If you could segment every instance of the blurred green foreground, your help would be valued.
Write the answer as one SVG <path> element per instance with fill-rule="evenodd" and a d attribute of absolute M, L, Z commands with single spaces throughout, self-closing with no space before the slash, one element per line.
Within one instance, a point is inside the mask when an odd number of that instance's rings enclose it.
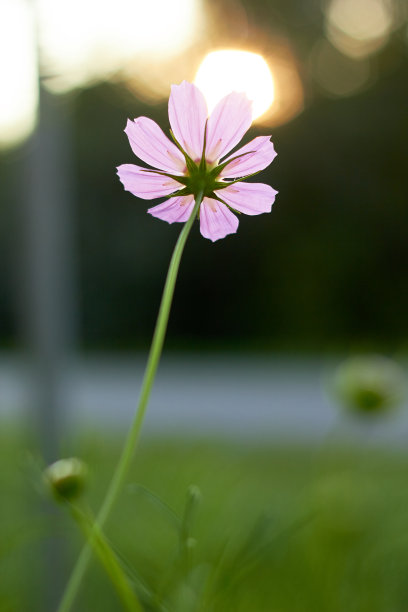
<path fill-rule="evenodd" d="M 140 447 L 128 485 L 105 531 L 137 585 L 146 610 L 237 612 L 405 612 L 408 608 L 408 455 L 399 451 L 326 447 L 256 447 L 221 443 L 151 440 Z M 81 544 L 81 537 L 64 508 L 47 504 L 38 470 L 22 439 L 16 444 L 17 433 L 3 431 L 0 441 L 2 502 L 0 508 L 0 612 L 43 611 L 47 592 L 62 588 Z M 93 509 L 97 508 L 119 451 L 120 441 L 94 432 L 69 444 L 90 466 L 91 476 L 86 496 Z M 74 607 L 75 612 L 111 612 L 122 608 L 98 563 L 94 561 Z M 180 547 L 178 518 L 184 514 L 187 491 L 190 484 L 198 485 L 202 498 L 193 510 Z M 61 584 L 50 584 L 46 558 L 53 546 L 61 549 Z M 166 608 L 157 607 L 161 600 Z"/>

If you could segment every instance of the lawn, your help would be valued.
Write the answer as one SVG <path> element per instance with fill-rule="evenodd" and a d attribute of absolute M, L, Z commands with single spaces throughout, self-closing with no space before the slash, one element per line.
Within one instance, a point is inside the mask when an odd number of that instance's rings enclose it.
<path fill-rule="evenodd" d="M 328 443 L 316 447 L 280 443 L 260 446 L 228 442 L 145 439 L 137 454 L 128 483 L 105 530 L 136 588 L 147 611 L 192 612 L 404 612 L 408 611 L 408 457 L 404 452 L 379 449 L 335 447 Z M 47 600 L 60 592 L 83 539 L 65 509 L 46 501 L 34 444 L 28 437 L 6 428 L 0 436 L 1 473 L 0 540 L 0 612 L 44 612 Z M 120 441 L 107 432 L 85 433 L 64 443 L 64 455 L 75 454 L 87 462 L 90 472 L 86 501 L 96 510 L 119 451 Z M 107 612 L 121 610 L 121 604 L 97 561 L 91 566 L 74 607 L 74 612 Z"/>

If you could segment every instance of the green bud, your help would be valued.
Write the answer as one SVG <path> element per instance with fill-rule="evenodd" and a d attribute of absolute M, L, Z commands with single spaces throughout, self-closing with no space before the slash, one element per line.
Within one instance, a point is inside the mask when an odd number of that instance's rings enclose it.
<path fill-rule="evenodd" d="M 85 486 L 87 474 L 88 471 L 86 466 L 79 458 L 68 458 L 58 460 L 46 468 L 44 472 L 45 479 L 52 493 L 58 501 L 71 501 L 79 497 L 82 493 Z"/>
<path fill-rule="evenodd" d="M 194 504 L 195 505 L 201 502 L 201 492 L 198 486 L 194 485 L 190 485 L 188 488 L 187 493 L 188 503 Z"/>
<path fill-rule="evenodd" d="M 192 537 L 188 537 L 185 543 L 185 544 L 187 551 L 191 553 L 195 549 L 197 545 L 197 541 L 196 539 Z"/>
<path fill-rule="evenodd" d="M 390 359 L 377 355 L 351 358 L 339 366 L 334 378 L 334 389 L 337 399 L 344 405 L 353 411 L 365 414 L 378 414 L 396 406 L 401 402 L 405 394 L 406 387 L 404 374 L 399 365 Z"/>

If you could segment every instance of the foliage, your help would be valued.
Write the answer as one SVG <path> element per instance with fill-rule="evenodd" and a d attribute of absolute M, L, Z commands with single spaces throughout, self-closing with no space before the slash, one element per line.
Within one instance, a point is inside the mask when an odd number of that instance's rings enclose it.
<path fill-rule="evenodd" d="M 323 447 L 319 448 L 276 445 L 242 447 L 231 443 L 195 442 L 180 440 L 150 440 L 140 448 L 129 483 L 105 531 L 124 565 L 148 611 L 164 610 L 182 612 L 303 612 L 307 610 L 366 612 L 404 612 L 408 606 L 406 576 L 408 568 L 407 517 L 408 492 L 406 485 L 408 457 L 402 453 L 380 450 Z M 62 510 L 46 510 L 37 493 L 27 487 L 27 452 L 15 444 L 16 436 L 2 434 L 1 446 L 3 502 L 0 511 L 1 570 L 0 611 L 41 610 L 46 592 L 52 588 L 38 553 L 50 537 L 65 549 L 65 567 L 70 568 L 80 545 L 80 536 Z M 89 499 L 93 507 L 98 506 L 120 444 L 112 437 L 94 432 L 74 441 L 75 450 L 93 469 Z M 99 565 L 95 562 L 89 571 L 75 608 L 76 612 L 119 610 L 119 602 Z M 201 496 L 189 488 L 192 483 L 200 488 Z"/>

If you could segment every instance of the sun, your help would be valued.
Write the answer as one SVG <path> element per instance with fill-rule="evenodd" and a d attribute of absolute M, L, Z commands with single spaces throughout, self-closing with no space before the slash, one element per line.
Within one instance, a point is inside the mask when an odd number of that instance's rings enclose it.
<path fill-rule="evenodd" d="M 253 119 L 260 117 L 270 108 L 274 101 L 274 81 L 268 65 L 264 58 L 258 54 L 246 51 L 229 49 L 213 51 L 204 58 L 196 74 L 194 82 L 204 94 L 210 113 L 220 99 L 232 91 L 243 92 L 253 103 Z"/>

